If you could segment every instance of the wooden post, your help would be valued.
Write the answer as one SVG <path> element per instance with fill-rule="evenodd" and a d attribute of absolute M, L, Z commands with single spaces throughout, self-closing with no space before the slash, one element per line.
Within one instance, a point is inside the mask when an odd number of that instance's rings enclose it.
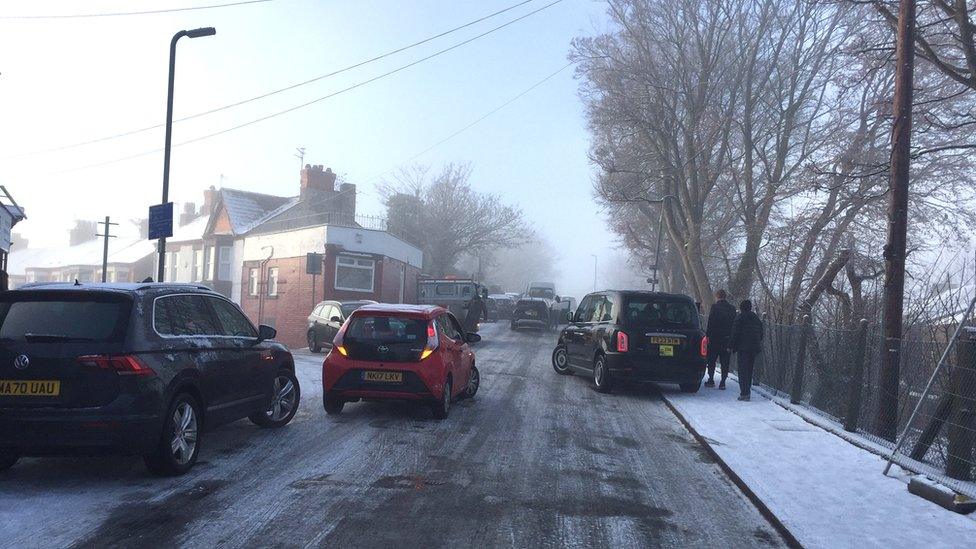
<path fill-rule="evenodd" d="M 973 450 L 976 443 L 976 385 L 976 336 L 969 334 L 957 343 L 957 363 L 950 373 L 949 391 L 953 396 L 949 420 L 946 468 L 946 475 L 952 478 L 965 481 L 972 481 L 973 459 Z"/>
<path fill-rule="evenodd" d="M 791 387 L 791 403 L 795 404 L 799 404 L 802 399 L 803 382 L 806 348 L 810 323 L 810 315 L 804 315 L 800 327 L 801 332 L 798 351 L 795 362 Z"/>
<path fill-rule="evenodd" d="M 847 411 L 844 424 L 844 429 L 849 432 L 856 432 L 858 424 L 863 390 L 863 378 L 867 339 L 867 331 L 868 323 L 867 319 L 860 319 L 854 356 L 850 366 L 851 377 L 849 381 Z"/>

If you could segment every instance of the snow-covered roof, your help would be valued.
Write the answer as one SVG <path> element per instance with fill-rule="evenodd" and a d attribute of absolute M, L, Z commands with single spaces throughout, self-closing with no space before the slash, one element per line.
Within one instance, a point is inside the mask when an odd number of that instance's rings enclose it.
<path fill-rule="evenodd" d="M 225 188 L 221 188 L 221 199 L 231 224 L 232 232 L 236 235 L 241 235 L 248 232 L 272 216 L 277 214 L 298 202 L 298 197 L 283 197 Z"/>
<path fill-rule="evenodd" d="M 28 248 L 11 252 L 8 257 L 8 273 L 17 276 L 25 275 L 28 268 L 42 268 L 47 269 L 71 266 L 101 266 L 103 249 L 103 242 L 100 238 L 65 248 Z M 156 248 L 154 242 L 139 238 L 118 238 L 109 240 L 108 263 L 134 263 L 154 253 Z"/>
<path fill-rule="evenodd" d="M 203 215 L 187 224 L 174 229 L 173 236 L 167 239 L 168 242 L 182 242 L 193 241 L 202 239 L 208 225 L 209 219 L 208 215 Z"/>

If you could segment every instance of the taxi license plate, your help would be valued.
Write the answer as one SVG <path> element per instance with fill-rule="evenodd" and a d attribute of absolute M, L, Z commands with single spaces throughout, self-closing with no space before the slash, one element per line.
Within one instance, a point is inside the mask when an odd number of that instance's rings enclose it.
<path fill-rule="evenodd" d="M 669 357 L 674 356 L 674 347 L 671 345 L 660 345 L 659 348 L 659 356 L 667 356 Z"/>
<path fill-rule="evenodd" d="M 681 338 L 669 337 L 653 336 L 649 339 L 651 344 L 666 345 L 681 345 Z"/>
<path fill-rule="evenodd" d="M 366 371 L 363 374 L 364 381 L 372 382 L 395 383 L 401 383 L 403 380 L 403 376 L 401 372 Z"/>
<path fill-rule="evenodd" d="M 60 395 L 60 381 L 52 380 L 0 380 L 0 396 L 24 396 L 47 397 L 55 397 Z"/>

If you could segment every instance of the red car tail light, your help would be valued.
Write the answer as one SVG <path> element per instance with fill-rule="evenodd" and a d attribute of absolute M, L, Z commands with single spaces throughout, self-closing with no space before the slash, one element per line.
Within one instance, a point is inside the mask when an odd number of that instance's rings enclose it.
<path fill-rule="evenodd" d="M 618 330 L 616 338 L 616 350 L 619 352 L 628 352 L 629 345 L 629 341 L 628 337 L 626 333 Z"/>
<path fill-rule="evenodd" d="M 427 342 L 420 355 L 420 359 L 423 360 L 430 356 L 439 346 L 439 337 L 433 321 L 429 321 L 427 329 Z"/>
<path fill-rule="evenodd" d="M 349 321 L 347 320 L 342 326 L 334 338 L 333 343 L 333 348 L 337 351 L 343 356 L 348 356 L 348 352 L 343 345 L 344 334 L 345 334 Z"/>
<path fill-rule="evenodd" d="M 85 366 L 114 371 L 119 375 L 148 376 L 153 376 L 157 374 L 134 355 L 120 355 L 116 356 L 102 355 L 88 355 L 79 357 L 78 361 Z"/>
<path fill-rule="evenodd" d="M 708 349 L 708 337 L 706 336 L 702 338 L 700 346 L 700 355 L 703 357 L 707 357 Z"/>

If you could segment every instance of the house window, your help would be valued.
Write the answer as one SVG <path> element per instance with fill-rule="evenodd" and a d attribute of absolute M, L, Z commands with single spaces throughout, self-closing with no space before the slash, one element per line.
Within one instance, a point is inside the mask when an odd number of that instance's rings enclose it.
<path fill-rule="evenodd" d="M 205 249 L 204 265 L 205 263 L 204 273 L 207 280 L 214 280 L 214 271 L 215 265 L 214 250 L 214 246 L 206 246 Z"/>
<path fill-rule="evenodd" d="M 221 246 L 219 249 L 219 257 L 218 280 L 231 280 L 231 261 L 232 247 L 228 246 Z"/>
<path fill-rule="evenodd" d="M 268 296 L 278 296 L 278 267 L 273 267 L 268 269 Z"/>
<path fill-rule="evenodd" d="M 249 269 L 248 287 L 248 291 L 249 295 L 254 296 L 258 296 L 258 274 L 259 270 L 256 268 Z"/>
<path fill-rule="evenodd" d="M 204 272 L 204 249 L 193 250 L 193 276 L 192 281 L 202 281 Z"/>
<path fill-rule="evenodd" d="M 175 282 L 177 280 L 177 276 L 179 264 L 179 252 L 170 252 L 167 261 L 168 274 L 167 281 L 171 282 Z"/>
<path fill-rule="evenodd" d="M 335 289 L 364 292 L 372 292 L 374 285 L 374 277 L 375 261 L 370 259 L 365 259 L 346 256 L 338 256 L 336 260 Z"/>

